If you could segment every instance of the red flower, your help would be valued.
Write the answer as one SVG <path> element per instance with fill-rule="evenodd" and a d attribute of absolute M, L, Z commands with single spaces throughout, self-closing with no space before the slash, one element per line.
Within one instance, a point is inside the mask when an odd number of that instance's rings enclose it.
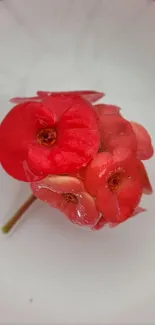
<path fill-rule="evenodd" d="M 149 134 L 145 128 L 141 125 L 135 122 L 130 122 L 134 132 L 136 136 L 137 142 L 137 158 L 141 160 L 145 160 L 150 158 L 152 157 L 154 152 L 153 147 L 151 142 L 151 138 Z"/>
<path fill-rule="evenodd" d="M 73 97 L 78 95 L 79 96 L 83 98 L 89 102 L 92 103 L 100 99 L 104 96 L 104 93 L 95 91 L 75 91 L 57 92 L 39 91 L 37 91 L 37 96 L 33 97 L 26 98 L 22 97 L 11 98 L 10 101 L 17 104 L 25 102 L 30 100 L 30 101 L 34 100 L 35 101 L 40 101 L 44 99 L 45 97 L 52 96 L 73 96 Z"/>
<path fill-rule="evenodd" d="M 132 152 L 136 153 L 137 147 L 137 143 L 135 134 L 129 122 L 122 117 L 119 113 L 120 109 L 119 107 L 113 105 L 103 104 L 97 104 L 99 105 L 95 105 L 95 110 L 98 116 L 98 122 L 100 131 L 103 150 L 105 150 L 111 152 L 116 148 L 127 148 L 131 150 Z"/>
<path fill-rule="evenodd" d="M 143 187 L 139 172 L 136 163 L 136 159 L 130 150 L 126 149 L 114 149 L 113 155 L 106 152 L 98 154 L 87 168 L 84 182 L 86 189 L 92 196 L 96 196 L 96 204 L 98 209 L 103 215 L 105 222 L 114 223 L 118 223 L 122 222 L 131 216 L 138 204 L 141 198 Z"/>
<path fill-rule="evenodd" d="M 60 174 L 73 172 L 85 165 L 91 160 L 98 150 L 100 141 L 98 128 L 96 120 L 96 115 L 89 103 L 79 96 L 59 95 L 46 97 L 40 102 L 33 102 L 29 101 L 18 105 L 13 108 L 3 120 L 0 127 L 0 158 L 2 166 L 9 174 L 15 178 L 23 181 L 27 181 L 27 177 L 24 170 L 24 164 L 26 163 L 30 171 L 34 176 L 34 181 L 38 177 L 43 178 L 49 174 Z"/>
<path fill-rule="evenodd" d="M 48 176 L 48 177 L 38 182 L 32 183 L 31 186 L 33 192 L 35 196 L 44 201 L 57 208 L 67 216 L 71 222 L 83 226 L 93 227 L 98 221 L 99 217 L 99 213 L 96 208 L 94 199 L 85 191 L 83 183 L 75 177 L 63 176 Z"/>

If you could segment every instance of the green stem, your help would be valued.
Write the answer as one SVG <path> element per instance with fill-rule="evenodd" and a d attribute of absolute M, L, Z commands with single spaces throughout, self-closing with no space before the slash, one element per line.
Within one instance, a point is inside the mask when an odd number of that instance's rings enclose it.
<path fill-rule="evenodd" d="M 2 232 L 5 233 L 9 233 L 10 231 L 21 218 L 22 216 L 33 203 L 37 198 L 36 198 L 33 194 L 28 197 L 28 198 L 24 203 L 16 212 L 2 228 Z"/>

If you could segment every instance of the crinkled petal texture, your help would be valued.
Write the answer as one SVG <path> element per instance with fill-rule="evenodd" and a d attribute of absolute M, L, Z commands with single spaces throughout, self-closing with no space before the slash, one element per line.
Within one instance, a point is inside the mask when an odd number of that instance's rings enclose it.
<path fill-rule="evenodd" d="M 84 181 L 85 187 L 90 194 L 96 197 L 96 203 L 98 210 L 102 213 L 104 218 L 103 223 L 109 222 L 110 223 L 118 223 L 122 222 L 131 216 L 133 212 L 139 203 L 141 198 L 143 188 L 142 183 L 139 172 L 136 165 L 136 159 L 133 153 L 128 149 L 123 148 L 118 149 L 118 148 L 114 150 L 113 155 L 106 152 L 98 154 L 87 168 Z"/>
<path fill-rule="evenodd" d="M 98 221 L 99 217 L 99 214 L 96 208 L 94 199 L 85 191 L 83 183 L 75 177 L 65 176 L 48 176 L 48 177 L 38 182 L 32 183 L 31 186 L 33 193 L 40 199 L 44 201 L 57 208 L 67 216 L 71 222 L 83 226 L 87 226 L 92 228 Z"/>
<path fill-rule="evenodd" d="M 104 96 L 104 93 L 95 91 L 87 90 L 82 90 L 80 91 L 73 91 L 59 92 L 41 91 L 37 91 L 37 96 L 33 97 L 25 98 L 27 97 L 19 97 L 11 98 L 10 101 L 17 104 L 22 103 L 28 101 L 40 101 L 49 96 L 79 96 L 91 103 L 95 102 L 100 99 Z"/>
<path fill-rule="evenodd" d="M 34 180 L 43 178 L 49 174 L 59 174 L 73 172 L 86 165 L 98 151 L 100 139 L 96 118 L 96 114 L 90 104 L 82 98 L 77 96 L 69 96 L 59 96 L 47 97 L 41 102 L 28 102 L 22 103 L 14 107 L 3 120 L 0 129 L 0 142 L 1 164 L 8 174 L 19 180 L 28 181 L 23 165 L 26 162 L 29 169 L 34 176 Z M 46 129 L 53 129 L 57 137 L 53 145 L 48 146 L 38 143 L 38 135 L 40 131 Z"/>
<path fill-rule="evenodd" d="M 152 145 L 151 138 L 147 130 L 141 125 L 135 122 L 131 122 L 131 125 L 136 136 L 137 142 L 137 158 L 141 160 L 144 160 L 149 159 L 153 156 L 154 150 Z"/>

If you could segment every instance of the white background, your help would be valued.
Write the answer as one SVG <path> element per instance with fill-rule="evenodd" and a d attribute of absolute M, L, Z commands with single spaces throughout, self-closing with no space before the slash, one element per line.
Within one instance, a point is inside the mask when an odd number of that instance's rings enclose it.
<path fill-rule="evenodd" d="M 143 199 L 143 207 L 147 208 L 148 212 L 140 215 L 113 230 L 108 229 L 93 233 L 74 226 L 67 222 L 64 216 L 40 202 L 36 202 L 25 215 L 23 221 L 11 235 L 7 236 L 0 234 L 0 324 L 149 324 L 155 324 L 155 195 Z M 0 120 L 4 117 L 11 106 L 7 100 L 13 96 L 33 95 L 37 89 L 57 90 L 78 89 L 89 89 L 100 90 L 106 93 L 105 101 L 121 106 L 127 119 L 141 121 L 149 130 L 155 144 L 155 2 L 150 0 L 54 0 L 0 0 Z M 28 186 L 11 179 L 1 168 L 0 173 L 0 224 L 4 222 L 27 197 L 30 191 Z M 152 182 L 155 187 L 155 158 L 146 163 Z"/>

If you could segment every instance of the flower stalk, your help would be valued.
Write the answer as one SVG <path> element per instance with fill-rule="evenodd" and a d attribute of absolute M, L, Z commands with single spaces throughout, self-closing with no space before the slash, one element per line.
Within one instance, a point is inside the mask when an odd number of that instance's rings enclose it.
<path fill-rule="evenodd" d="M 37 198 L 33 194 L 28 197 L 28 198 L 21 206 L 11 218 L 4 224 L 2 228 L 2 232 L 6 234 L 7 232 L 8 234 L 17 223 L 21 218 L 23 215 L 28 209 L 35 201 Z"/>

